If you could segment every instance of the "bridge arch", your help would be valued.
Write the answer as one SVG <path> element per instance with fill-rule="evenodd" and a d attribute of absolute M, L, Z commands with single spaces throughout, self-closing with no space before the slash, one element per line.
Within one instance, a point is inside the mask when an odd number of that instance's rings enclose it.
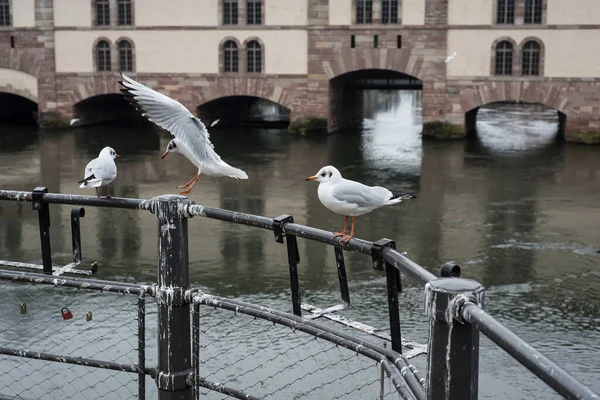
<path fill-rule="evenodd" d="M 280 103 L 275 102 L 269 99 L 256 96 L 239 95 L 225 96 L 214 99 L 204 103 L 196 107 L 196 114 L 208 127 L 218 121 L 219 126 L 242 124 L 272 124 L 285 125 L 289 124 L 291 115 L 291 109 Z"/>
<path fill-rule="evenodd" d="M 551 82 L 537 81 L 483 81 L 471 87 L 463 88 L 460 93 L 459 102 L 462 109 L 465 114 L 465 131 L 468 136 L 476 133 L 476 117 L 480 107 L 493 103 L 525 103 L 542 105 L 557 110 L 559 123 L 559 135 L 564 136 L 567 118 L 576 116 L 573 105 L 568 99 L 562 96 L 560 88 Z"/>
<path fill-rule="evenodd" d="M 0 68 L 0 121 L 26 123 L 35 123 L 38 109 L 38 81 L 36 77 L 26 72 L 5 68 Z"/>
<path fill-rule="evenodd" d="M 338 75 L 329 80 L 329 127 L 330 131 L 355 127 L 361 125 L 364 117 L 365 105 L 365 90 L 391 91 L 406 90 L 423 90 L 423 82 L 416 77 L 396 70 L 373 68 L 365 69 L 358 69 Z"/>

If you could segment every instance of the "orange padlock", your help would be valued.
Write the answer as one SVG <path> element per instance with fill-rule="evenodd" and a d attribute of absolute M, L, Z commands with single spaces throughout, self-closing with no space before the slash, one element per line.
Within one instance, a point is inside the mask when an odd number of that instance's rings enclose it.
<path fill-rule="evenodd" d="M 61 313 L 64 320 L 72 319 L 73 317 L 73 316 L 69 309 L 65 307 L 64 306 L 61 310 Z"/>

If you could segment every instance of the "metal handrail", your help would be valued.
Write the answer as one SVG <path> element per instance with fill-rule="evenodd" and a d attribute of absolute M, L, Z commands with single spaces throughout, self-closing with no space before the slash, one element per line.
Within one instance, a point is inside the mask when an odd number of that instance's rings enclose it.
<path fill-rule="evenodd" d="M 150 199 L 113 198 L 109 199 L 79 195 L 46 193 L 44 188 L 36 188 L 35 192 L 0 190 L 0 200 L 35 202 L 54 204 L 64 204 L 148 210 L 160 217 L 166 211 L 157 209 L 160 201 L 163 208 L 170 202 L 170 213 L 178 214 L 184 219 L 196 216 L 220 220 L 274 231 L 276 240 L 282 244 L 285 236 L 288 246 L 294 311 L 298 316 L 300 308 L 297 283 L 297 265 L 299 258 L 295 238 L 299 237 L 320 242 L 350 251 L 355 251 L 372 255 L 375 269 L 386 271 L 392 344 L 392 349 L 401 353 L 400 327 L 398 313 L 398 294 L 401 289 L 399 271 L 425 285 L 426 297 L 426 310 L 430 317 L 430 334 L 428 344 L 428 398 L 466 398 L 477 399 L 477 383 L 479 350 L 478 333 L 480 331 L 560 394 L 575 399 L 599 399 L 598 395 L 548 359 L 521 338 L 483 311 L 484 301 L 484 288 L 475 281 L 458 278 L 439 278 L 418 264 L 396 251 L 393 241 L 386 239 L 372 242 L 354 238 L 345 244 L 331 232 L 295 223 L 289 215 L 272 218 L 199 205 L 182 196 L 163 196 Z M 462 363 L 469 368 L 468 373 L 457 374 L 456 369 L 451 367 Z M 116 291 L 125 290 L 121 287 L 115 287 Z"/>

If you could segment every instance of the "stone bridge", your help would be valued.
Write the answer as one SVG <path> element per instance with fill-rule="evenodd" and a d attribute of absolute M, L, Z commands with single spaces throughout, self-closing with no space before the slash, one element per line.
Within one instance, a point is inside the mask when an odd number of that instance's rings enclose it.
<path fill-rule="evenodd" d="M 477 108 L 490 103 L 511 101 L 543 104 L 558 111 L 562 129 L 567 140 L 581 141 L 582 135 L 589 134 L 600 143 L 600 77 L 600 73 L 588 64 L 585 71 L 574 70 L 580 62 L 564 63 L 556 52 L 551 54 L 545 28 L 561 33 L 562 25 L 552 25 L 552 8 L 548 6 L 547 26 L 524 33 L 515 27 L 493 31 L 494 23 L 473 28 L 460 23 L 462 6 L 468 7 L 468 0 L 425 0 L 401 2 L 399 26 L 355 23 L 356 15 L 342 7 L 341 2 L 330 0 L 297 0 L 307 14 L 298 14 L 304 25 L 291 27 L 271 23 L 275 28 L 252 31 L 254 36 L 261 35 L 266 54 L 262 55 L 266 71 L 259 73 L 236 72 L 178 73 L 150 73 L 149 54 L 145 55 L 145 68 L 137 58 L 137 72 L 127 73 L 131 77 L 179 101 L 191 111 L 208 120 L 216 119 L 214 107 L 207 106 L 211 101 L 242 96 L 269 100 L 289 111 L 290 119 L 313 115 L 328 118 L 330 131 L 343 129 L 357 122 L 362 112 L 360 88 L 355 82 L 366 77 L 386 79 L 412 79 L 422 91 L 423 121 L 444 121 L 463 127 L 466 134 L 473 130 Z M 64 49 L 77 44 L 84 32 L 95 34 L 94 27 L 81 28 L 60 22 L 69 19 L 54 8 L 67 1 L 26 0 L 36 11 L 28 28 L 0 29 L 0 92 L 18 96 L 36 104 L 39 121 L 66 120 L 96 111 L 98 118 L 131 112 L 130 107 L 118 100 L 119 90 L 117 66 L 111 71 L 94 72 L 93 49 L 83 58 L 65 53 Z M 507 75 L 495 73 L 498 43 L 506 43 L 514 47 L 513 72 Z M 539 42 L 540 71 L 535 75 L 522 74 L 525 43 Z M 307 73 L 273 73 L 286 55 L 307 50 L 306 65 L 297 68 Z M 271 45 L 279 35 L 291 30 L 306 38 L 305 49 L 286 47 L 285 43 Z M 159 30 L 157 26 L 136 27 L 122 32 L 115 28 L 113 44 L 126 34 L 133 37 L 139 29 L 145 34 Z M 490 16 L 475 13 L 471 19 L 492 20 L 492 0 L 482 0 Z M 216 28 L 185 28 L 194 32 L 227 30 L 217 23 Z M 445 58 L 454 49 L 461 50 L 455 60 L 445 63 Z M 170 27 L 156 35 L 157 40 L 175 30 Z M 5 108 L 13 97 L 0 96 Z M 227 38 L 236 32 L 230 29 L 222 34 Z M 133 51 L 136 56 L 145 50 L 140 46 Z M 562 77 L 570 67 L 574 71 L 571 76 Z M 490 53 L 482 62 L 481 50 Z M 582 36 L 591 29 L 581 29 Z M 217 69 L 222 69 L 222 55 Z M 138 5 L 136 13 L 144 10 Z"/>

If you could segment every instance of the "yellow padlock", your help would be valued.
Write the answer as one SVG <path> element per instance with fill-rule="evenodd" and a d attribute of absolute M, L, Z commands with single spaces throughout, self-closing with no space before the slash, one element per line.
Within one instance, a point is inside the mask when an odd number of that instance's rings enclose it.
<path fill-rule="evenodd" d="M 92 313 L 91 311 L 87 313 L 86 317 L 86 321 L 91 321 L 92 319 Z"/>

